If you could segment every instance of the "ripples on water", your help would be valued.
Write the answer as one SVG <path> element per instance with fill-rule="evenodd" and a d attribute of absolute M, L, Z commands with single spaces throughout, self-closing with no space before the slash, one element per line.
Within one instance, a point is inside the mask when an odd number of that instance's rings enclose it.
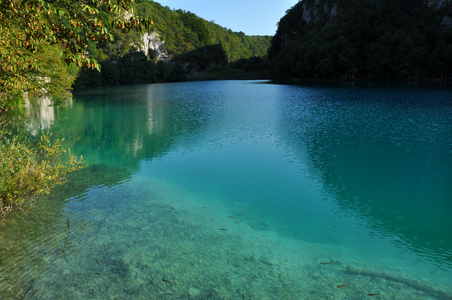
<path fill-rule="evenodd" d="M 71 105 L 52 110 L 30 107 L 27 118 L 17 118 L 17 125 L 32 134 L 48 128 L 55 134 L 65 137 L 73 151 L 84 156 L 91 166 L 70 176 L 67 184 L 58 188 L 29 211 L 14 216 L 0 228 L 0 298 L 83 299 L 90 298 L 183 299 L 357 299 L 372 297 L 403 299 L 452 299 L 452 262 L 447 262 L 431 274 L 452 252 L 452 224 L 449 216 L 452 206 L 452 91 L 439 88 L 402 88 L 280 85 L 250 81 L 219 81 L 120 87 L 86 90 L 78 93 Z"/>

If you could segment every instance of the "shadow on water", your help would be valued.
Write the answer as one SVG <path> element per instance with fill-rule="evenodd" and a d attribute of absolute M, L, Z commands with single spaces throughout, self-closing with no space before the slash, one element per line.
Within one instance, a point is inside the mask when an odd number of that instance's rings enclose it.
<path fill-rule="evenodd" d="M 421 89 L 415 94 L 411 89 L 358 88 L 345 90 L 341 87 L 324 86 L 321 90 L 298 86 L 296 96 L 281 103 L 280 125 L 285 135 L 281 137 L 282 142 L 290 147 L 300 157 L 307 155 L 310 172 L 320 179 L 325 193 L 332 196 L 339 213 L 360 216 L 369 228 L 384 229 L 411 244 L 413 249 L 429 249 L 432 260 L 439 261 L 452 247 L 452 224 L 448 216 L 452 209 L 450 180 L 452 176 L 451 148 L 452 142 L 452 103 L 447 92 L 437 89 Z"/>

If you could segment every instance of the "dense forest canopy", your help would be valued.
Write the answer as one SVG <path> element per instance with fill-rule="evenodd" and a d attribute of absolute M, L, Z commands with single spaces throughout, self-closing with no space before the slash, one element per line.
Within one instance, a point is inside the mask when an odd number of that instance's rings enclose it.
<path fill-rule="evenodd" d="M 266 57 L 272 37 L 268 36 L 247 36 L 242 32 L 234 32 L 218 25 L 211 21 L 207 21 L 190 12 L 179 10 L 173 10 L 154 1 L 140 0 L 134 7 L 134 12 L 138 19 L 149 19 L 154 21 L 150 32 L 157 34 L 157 38 L 163 47 L 157 51 L 164 51 L 166 55 L 170 57 L 170 62 L 166 63 L 153 58 L 155 54 L 148 54 L 147 58 L 143 33 L 132 32 L 114 28 L 109 28 L 113 36 L 113 42 L 90 44 L 88 48 L 92 56 L 101 63 L 102 69 L 101 73 L 91 70 L 85 70 L 80 73 L 76 81 L 76 87 L 107 85 L 147 83 L 185 80 L 187 74 L 197 74 L 201 72 L 223 69 L 228 62 L 234 62 L 259 57 Z M 262 67 L 261 63 L 255 67 Z M 141 52 L 136 51 L 141 48 Z"/>
<path fill-rule="evenodd" d="M 400 0 L 303 0 L 290 9 L 280 21 L 269 52 L 269 56 L 272 76 L 281 78 L 350 77 L 392 79 L 398 79 L 451 76 L 452 68 L 452 1 Z"/>
<path fill-rule="evenodd" d="M 153 19 L 155 23 L 153 28 L 162 38 L 165 42 L 166 49 L 170 55 L 178 55 L 185 52 L 194 50 L 199 47 L 216 44 L 222 44 L 230 61 L 246 58 L 266 56 L 271 40 L 271 36 L 247 36 L 242 32 L 234 32 L 217 24 L 212 21 L 207 21 L 190 12 L 179 10 L 172 10 L 168 7 L 165 7 L 154 1 L 142 0 L 137 2 L 136 9 L 137 16 Z"/>

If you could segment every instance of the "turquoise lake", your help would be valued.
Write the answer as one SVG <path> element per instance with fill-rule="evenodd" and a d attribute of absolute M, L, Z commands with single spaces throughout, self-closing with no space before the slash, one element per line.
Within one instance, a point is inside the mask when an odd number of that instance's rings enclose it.
<path fill-rule="evenodd" d="M 452 257 L 452 220 L 452 88 L 387 85 L 287 85 L 261 81 L 209 81 L 100 88 L 77 91 L 72 101 L 63 107 L 50 107 L 44 103 L 31 102 L 23 114 L 12 117 L 17 128 L 32 139 L 49 130 L 54 137 L 63 138 L 74 154 L 81 155 L 90 166 L 69 176 L 66 184 L 56 187 L 50 195 L 41 197 L 31 209 L 12 215 L 6 223 L 0 223 L 0 299 L 424 299 L 452 299 Z"/>

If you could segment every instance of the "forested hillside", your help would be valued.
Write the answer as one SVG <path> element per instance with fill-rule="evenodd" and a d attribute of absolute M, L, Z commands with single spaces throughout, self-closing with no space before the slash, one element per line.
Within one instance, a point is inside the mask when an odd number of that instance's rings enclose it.
<path fill-rule="evenodd" d="M 166 49 L 170 55 L 174 56 L 192 50 L 199 47 L 221 43 L 230 61 L 234 61 L 244 58 L 266 56 L 271 40 L 271 36 L 247 36 L 242 32 L 234 32 L 219 25 L 211 21 L 207 21 L 190 12 L 179 10 L 172 10 L 168 7 L 165 7 L 156 2 L 152 1 L 142 0 L 136 6 L 135 13 L 140 17 L 144 17 L 152 19 L 154 23 L 153 29 L 160 35 L 165 42 Z"/>
<path fill-rule="evenodd" d="M 101 63 L 102 73 L 95 70 L 83 70 L 79 75 L 76 81 L 76 87 L 108 85 L 147 83 L 167 81 L 180 81 L 185 79 L 188 73 L 195 74 L 209 70 L 217 70 L 219 66 L 224 66 L 229 62 L 241 61 L 245 59 L 259 57 L 266 57 L 272 37 L 268 36 L 247 36 L 242 32 L 237 33 L 201 18 L 190 12 L 179 10 L 172 10 L 153 1 L 142 0 L 134 5 L 134 14 L 140 19 L 144 18 L 153 20 L 153 25 L 150 32 L 155 32 L 163 46 L 163 51 L 170 56 L 171 62 L 169 63 L 153 59 L 150 55 L 146 58 L 143 36 L 143 32 L 128 31 L 110 28 L 115 41 L 108 43 L 90 44 L 88 49 L 91 55 Z M 114 20 L 105 18 L 104 23 L 109 24 Z"/>
<path fill-rule="evenodd" d="M 277 32 L 273 39 L 269 54 L 271 73 L 274 78 L 349 77 L 391 79 L 412 79 L 428 77 L 440 77 L 451 76 L 452 68 L 452 1 L 396 0 L 364 0 L 360 1 L 346 0 L 303 0 L 290 9 L 280 21 Z"/>

